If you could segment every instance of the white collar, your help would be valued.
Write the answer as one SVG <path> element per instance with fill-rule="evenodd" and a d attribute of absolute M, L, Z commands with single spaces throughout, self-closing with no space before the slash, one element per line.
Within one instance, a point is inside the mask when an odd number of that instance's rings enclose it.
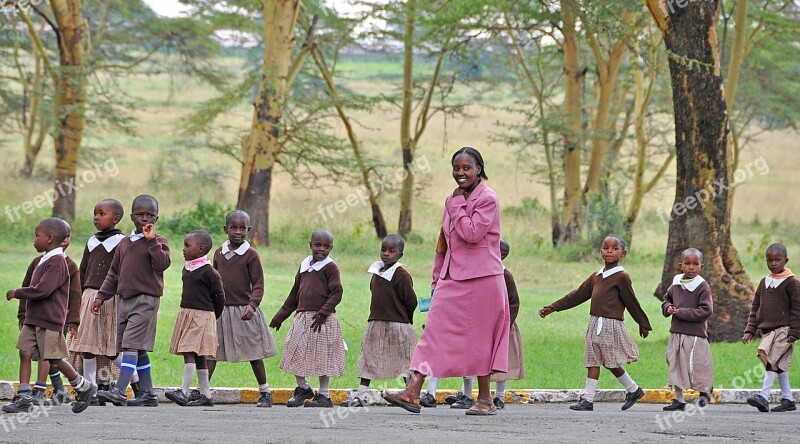
<path fill-rule="evenodd" d="M 119 243 L 125 236 L 119 233 L 112 236 L 101 242 L 94 234 L 87 242 L 87 247 L 90 253 L 98 246 L 102 245 L 107 252 L 111 252 Z"/>
<path fill-rule="evenodd" d="M 776 279 L 771 276 L 772 275 L 767 275 L 765 278 L 765 287 L 768 288 L 776 288 L 784 281 L 788 278 Z"/>
<path fill-rule="evenodd" d="M 398 262 L 393 265 L 387 269 L 382 272 L 380 270 L 384 263 L 381 261 L 376 261 L 371 265 L 367 271 L 376 275 L 388 281 L 391 281 L 397 269 L 404 265 Z"/>
<path fill-rule="evenodd" d="M 674 276 L 672 284 L 673 286 L 677 285 L 682 287 L 690 292 L 692 292 L 700 286 L 705 280 L 700 275 L 696 275 L 691 281 L 685 284 L 680 281 L 684 278 L 684 274 L 682 273 Z"/>
<path fill-rule="evenodd" d="M 605 271 L 604 270 L 605 267 L 601 268 L 597 273 L 597 275 L 602 275 L 603 279 L 607 278 L 608 277 L 619 272 L 625 271 L 623 267 L 619 265 L 617 266 Z"/>
<path fill-rule="evenodd" d="M 228 240 L 223 243 L 221 247 L 221 254 L 225 255 L 232 251 L 236 254 L 241 256 L 245 254 L 249 250 L 250 246 L 249 242 L 245 241 L 235 250 L 230 250 L 230 241 Z"/>
<path fill-rule="evenodd" d="M 37 267 L 41 265 L 46 261 L 52 257 L 59 255 L 66 257 L 64 256 L 66 256 L 63 249 L 59 247 L 43 255 L 38 264 Z"/>
<path fill-rule="evenodd" d="M 190 272 L 191 272 L 202 267 L 207 265 L 211 265 L 211 262 L 208 261 L 207 257 L 203 257 L 202 260 L 187 261 L 184 268 Z"/>
<path fill-rule="evenodd" d="M 319 271 L 328 264 L 334 262 L 328 255 L 324 260 L 316 262 L 313 264 L 310 263 L 313 258 L 314 257 L 310 255 L 303 260 L 300 266 L 300 273 L 305 272 L 312 271 Z"/>
<path fill-rule="evenodd" d="M 131 233 L 129 237 L 132 242 L 135 242 L 139 240 L 140 239 L 144 238 L 144 233 L 136 233 L 136 232 L 135 228 Z"/>

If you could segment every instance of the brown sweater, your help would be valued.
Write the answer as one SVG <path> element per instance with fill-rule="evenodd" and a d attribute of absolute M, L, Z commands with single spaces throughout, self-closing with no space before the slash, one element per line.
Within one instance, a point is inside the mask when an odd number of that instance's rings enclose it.
<path fill-rule="evenodd" d="M 604 279 L 601 274 L 594 273 L 583 282 L 578 289 L 574 290 L 564 297 L 553 303 L 549 307 L 556 311 L 563 311 L 578 306 L 591 298 L 590 315 L 624 321 L 624 312 L 626 308 L 641 329 L 648 331 L 652 330 L 648 317 L 641 307 L 634 293 L 629 275 L 622 270 Z"/>
<path fill-rule="evenodd" d="M 384 321 L 413 324 L 413 315 L 417 305 L 417 297 L 414 291 L 412 278 L 405 269 L 398 267 L 395 271 L 390 282 L 377 275 L 373 275 L 370 284 L 371 296 L 370 313 L 368 321 Z"/>
<path fill-rule="evenodd" d="M 294 311 L 300 312 L 307 311 L 317 311 L 321 314 L 327 316 L 335 312 L 335 308 L 342 299 L 343 290 L 339 270 L 335 263 L 331 262 L 318 271 L 297 272 L 294 284 L 284 304 L 273 317 L 272 321 L 279 324 L 286 320 Z"/>
<path fill-rule="evenodd" d="M 507 289 L 509 301 L 510 317 L 510 324 L 514 323 L 518 314 L 520 305 L 520 301 L 517 288 L 513 276 L 509 270 L 505 268 L 504 273 L 504 277 Z"/>
<path fill-rule="evenodd" d="M 672 306 L 679 308 L 678 312 L 672 315 L 670 332 L 674 333 L 707 338 L 707 321 L 713 313 L 713 301 L 710 287 L 707 282 L 703 282 L 692 292 L 679 285 L 671 285 L 664 297 L 664 301 L 662 305 L 662 314 L 667 317 L 667 307 Z"/>
<path fill-rule="evenodd" d="M 226 259 L 221 253 L 222 249 L 218 247 L 213 258 L 213 266 L 218 272 L 222 279 L 225 293 L 225 305 L 250 305 L 255 308 L 259 306 L 263 298 L 264 290 L 264 273 L 258 254 L 252 247 L 243 255 L 234 254 L 230 259 Z"/>
<path fill-rule="evenodd" d="M 81 281 L 79 275 L 79 267 L 68 255 L 65 259 L 68 269 L 70 281 L 66 322 L 64 329 L 65 335 L 67 327 L 77 329 L 80 323 L 81 293 Z M 21 287 L 26 287 L 30 286 L 33 272 L 43 256 L 39 256 L 32 261 L 27 270 Z M 19 326 L 23 325 L 27 309 L 27 300 L 19 300 L 18 314 Z"/>
<path fill-rule="evenodd" d="M 25 316 L 23 324 L 35 326 L 62 333 L 66 320 L 70 286 L 69 270 L 63 255 L 55 255 L 33 270 L 31 277 L 30 284 L 14 291 L 14 297 L 26 302 Z"/>
<path fill-rule="evenodd" d="M 170 254 L 167 239 L 157 233 L 155 238 L 150 240 L 142 238 L 134 242 L 128 237 L 122 240 L 118 245 L 107 276 L 95 299 L 109 300 L 117 294 L 122 298 L 129 298 L 141 295 L 148 295 L 158 297 L 163 295 L 163 273 L 170 265 Z"/>
<path fill-rule="evenodd" d="M 223 288 L 223 283 L 220 276 L 212 266 L 205 265 L 191 272 L 184 268 L 182 272 L 183 289 L 180 307 L 185 308 L 207 311 L 214 311 L 216 318 L 219 318 L 225 305 L 225 294 Z"/>
<path fill-rule="evenodd" d="M 754 335 L 760 329 L 763 335 L 775 329 L 786 326 L 790 326 L 789 335 L 800 339 L 800 282 L 794 277 L 789 277 L 775 288 L 766 288 L 765 279 L 762 279 L 756 291 L 751 307 L 745 332 Z"/>
<path fill-rule="evenodd" d="M 107 275 L 117 248 L 116 247 L 109 252 L 101 245 L 99 245 L 90 252 L 87 245 L 84 250 L 80 265 L 80 278 L 83 290 L 88 289 L 100 289 Z M 102 242 L 117 234 L 124 234 L 118 228 L 101 232 L 97 232 L 94 236 Z"/>

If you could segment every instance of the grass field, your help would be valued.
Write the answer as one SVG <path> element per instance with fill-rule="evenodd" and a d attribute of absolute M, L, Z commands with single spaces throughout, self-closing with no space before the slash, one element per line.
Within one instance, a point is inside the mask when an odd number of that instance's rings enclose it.
<path fill-rule="evenodd" d="M 503 235 L 511 244 L 511 254 L 505 264 L 516 276 L 522 303 L 518 320 L 525 343 L 526 380 L 509 382 L 509 388 L 570 388 L 584 385 L 583 336 L 588 319 L 588 304 L 541 320 L 536 311 L 566 293 L 603 264 L 599 258 L 586 262 L 567 262 L 549 246 L 548 219 L 542 210 L 522 206 L 525 198 L 546 202 L 547 189 L 529 175 L 529 166 L 517 162 L 516 148 L 492 142 L 499 122 L 517 118 L 493 107 L 499 99 L 511 100 L 510 92 L 495 92 L 469 107 L 470 118 L 436 119 L 420 143 L 418 155 L 427 159 L 430 169 L 417 177 L 422 185 L 414 207 L 414 231 L 402 260 L 413 277 L 419 296 L 428 293 L 434 246 L 444 198 L 454 186 L 448 164 L 450 153 L 461 145 L 472 145 L 484 152 L 490 183 L 501 198 Z M 140 137 L 87 131 L 84 169 L 111 160 L 120 168 L 117 176 L 100 178 L 80 190 L 71 256 L 77 261 L 92 230 L 90 215 L 94 202 L 108 196 L 128 204 L 136 194 L 153 193 L 160 199 L 162 220 L 193 207 L 200 197 L 228 206 L 234 203 L 239 170 L 236 161 L 205 149 L 187 152 L 179 165 L 167 164 L 167 171 L 217 168 L 221 175 L 214 181 L 175 181 L 164 184 L 153 180 L 155 166 L 182 138 L 175 123 L 199 101 L 214 96 L 209 88 L 190 82 L 174 82 L 164 75 L 126 79 L 123 85 L 141 102 L 135 113 Z M 315 227 L 326 226 L 337 236 L 332 256 L 342 269 L 345 292 L 338 313 L 347 344 L 347 376 L 333 379 L 332 387 L 356 387 L 356 362 L 369 308 L 367 265 L 378 258 L 379 244 L 373 236 L 367 208 L 357 205 L 332 219 L 322 220 L 317 211 L 354 191 L 352 186 L 300 187 L 279 171 L 273 186 L 271 225 L 272 246 L 260 250 L 268 283 L 262 309 L 269 320 L 290 290 L 297 265 L 308 253 L 307 236 Z M 743 155 L 743 164 L 764 155 L 770 172 L 751 176 L 735 192 L 733 239 L 753 280 L 757 280 L 767 272 L 761 255 L 769 242 L 784 241 L 792 254 L 800 249 L 796 218 L 800 213 L 800 201 L 788 199 L 786 191 L 798 187 L 795 167 L 800 161 L 793 134 L 769 133 Z M 648 339 L 636 338 L 642 357 L 628 369 L 640 384 L 649 388 L 663 387 L 668 376 L 664 356 L 670 322 L 659 314 L 660 301 L 651 296 L 660 278 L 667 229 L 654 212 L 659 205 L 667 209 L 675 194 L 669 177 L 649 198 L 635 228 L 632 250 L 623 264 L 632 276 L 635 289 L 655 329 Z M 183 359 L 166 353 L 180 299 L 181 233 L 169 235 L 174 263 L 165 276 L 166 288 L 159 315 L 157 345 L 152 357 L 156 384 L 164 387 L 180 384 Z M 34 253 L 31 243 L 34 221 L 49 214 L 46 208 L 15 222 L 0 213 L 0 289 L 17 288 Z M 21 179 L 14 173 L 21 161 L 21 150 L 14 139 L 8 138 L 0 143 L 0 153 L 6 161 L 0 209 L 32 199 L 50 187 L 51 151 L 43 153 L 38 172 L 33 179 Z M 357 113 L 359 136 L 371 157 L 399 164 L 399 117 L 395 109 Z M 757 387 L 761 383 L 753 376 L 757 344 L 714 344 L 717 387 Z M 347 87 L 368 94 L 391 90 L 399 65 L 372 61 L 349 61 Z M 17 379 L 16 328 L 16 301 L 0 305 L 0 380 Z M 255 382 L 248 364 L 221 364 L 213 382 L 219 386 L 252 386 Z M 294 387 L 294 377 L 279 370 L 277 357 L 267 360 L 268 376 L 273 387 Z M 247 104 L 225 116 L 225 123 L 245 129 L 251 120 Z M 397 195 L 394 189 L 381 198 L 390 228 L 396 226 Z M 601 374 L 600 388 L 618 387 L 608 372 Z M 287 322 L 276 335 L 281 350 Z M 426 318 L 422 314 L 414 320 L 419 332 Z M 459 386 L 458 380 L 442 382 L 442 388 Z M 119 227 L 128 232 L 133 226 L 127 218 Z M 792 384 L 800 386 L 800 375 L 792 373 Z M 626 321 L 632 332 L 638 331 L 632 321 Z"/>

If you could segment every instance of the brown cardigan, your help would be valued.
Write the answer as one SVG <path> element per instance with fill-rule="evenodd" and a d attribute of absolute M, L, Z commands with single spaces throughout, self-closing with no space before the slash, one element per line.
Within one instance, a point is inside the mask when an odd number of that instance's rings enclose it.
<path fill-rule="evenodd" d="M 66 328 L 71 328 L 77 329 L 80 323 L 80 311 L 82 294 L 79 267 L 70 257 L 66 256 L 65 261 L 67 265 L 70 279 L 67 314 L 65 327 L 63 333 L 66 334 Z M 29 266 L 22 283 L 22 287 L 26 287 L 30 286 L 31 281 L 34 270 L 43 256 L 37 256 Z M 27 309 L 27 300 L 19 300 L 18 317 L 20 327 L 23 325 Z"/>
<path fill-rule="evenodd" d="M 221 276 L 225 292 L 225 306 L 238 305 L 249 305 L 255 308 L 259 306 L 263 298 L 265 285 L 263 268 L 257 252 L 252 247 L 243 255 L 234 254 L 229 260 L 222 255 L 220 246 L 216 251 L 213 258 L 213 266 Z"/>
<path fill-rule="evenodd" d="M 414 291 L 412 278 L 405 269 L 398 267 L 395 271 L 390 282 L 377 275 L 373 275 L 370 284 L 371 296 L 370 313 L 368 321 L 384 321 L 413 324 L 413 315 L 417 305 L 417 297 Z"/>
<path fill-rule="evenodd" d="M 62 333 L 65 324 L 67 311 L 70 287 L 69 271 L 64 256 L 60 255 L 55 255 L 33 270 L 29 285 L 15 290 L 12 296 L 26 302 L 26 310 L 23 325 L 30 325 Z"/>
<path fill-rule="evenodd" d="M 710 286 L 707 282 L 703 282 L 692 292 L 679 285 L 671 285 L 664 297 L 664 301 L 662 305 L 662 313 L 666 318 L 668 306 L 674 306 L 680 308 L 678 312 L 672 315 L 670 332 L 674 333 L 707 338 L 707 321 L 713 313 L 713 303 Z"/>
<path fill-rule="evenodd" d="M 317 311 L 321 314 L 327 316 L 334 312 L 336 307 L 342 298 L 343 290 L 339 270 L 335 263 L 331 262 L 318 271 L 297 272 L 294 284 L 285 302 L 272 319 L 272 323 L 282 323 L 294 312 Z"/>
<path fill-rule="evenodd" d="M 790 326 L 789 335 L 800 339 L 800 282 L 794 277 L 789 277 L 775 288 L 766 288 L 766 279 L 762 279 L 756 291 L 751 307 L 745 332 L 753 335 L 760 329 L 764 335 L 775 329 L 786 326 Z"/>

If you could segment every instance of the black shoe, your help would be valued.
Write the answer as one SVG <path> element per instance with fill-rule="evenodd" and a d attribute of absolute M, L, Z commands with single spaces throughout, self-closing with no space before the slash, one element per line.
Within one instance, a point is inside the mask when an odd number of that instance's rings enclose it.
<path fill-rule="evenodd" d="M 771 409 L 772 412 L 779 412 L 796 411 L 796 404 L 793 400 L 785 399 L 787 398 L 782 398 L 779 404 Z"/>
<path fill-rule="evenodd" d="M 505 404 L 504 400 L 499 397 L 494 397 L 493 399 L 493 403 L 497 409 L 503 409 L 505 408 Z"/>
<path fill-rule="evenodd" d="M 459 391 L 454 395 L 449 395 L 445 398 L 445 402 L 447 405 L 451 405 L 458 401 L 463 395 L 463 392 Z"/>
<path fill-rule="evenodd" d="M 34 406 L 42 406 L 49 405 L 49 401 L 46 397 L 44 390 L 34 389 L 31 396 L 31 404 Z"/>
<path fill-rule="evenodd" d="M 91 406 L 105 406 L 106 402 L 102 400 L 101 400 L 95 396 L 92 400 L 91 402 Z M 109 384 L 98 384 L 98 392 L 101 391 L 107 391 L 111 390 L 111 385 Z"/>
<path fill-rule="evenodd" d="M 108 391 L 98 391 L 97 396 L 98 400 L 112 403 L 115 406 L 126 406 L 128 402 L 127 397 L 123 394 L 116 388 Z"/>
<path fill-rule="evenodd" d="M 430 393 L 426 393 L 420 396 L 420 405 L 427 408 L 435 408 L 437 405 L 437 401 L 435 397 L 431 394 Z"/>
<path fill-rule="evenodd" d="M 2 411 L 6 413 L 12 413 L 29 412 L 33 407 L 30 395 L 26 396 L 22 396 L 17 395 L 13 399 L 11 403 L 7 404 L 2 407 Z"/>
<path fill-rule="evenodd" d="M 303 407 L 311 407 L 332 408 L 333 404 L 331 398 L 327 396 L 317 393 L 312 400 L 304 403 Z"/>
<path fill-rule="evenodd" d="M 748 396 L 747 403 L 750 405 L 757 408 L 761 412 L 769 412 L 769 406 L 768 402 L 764 397 L 759 394 L 756 394 L 749 397 Z"/>
<path fill-rule="evenodd" d="M 48 401 L 50 405 L 54 405 L 54 406 L 66 404 L 70 403 L 74 401 L 74 399 L 66 389 L 58 390 L 59 391 L 54 390 L 51 397 Z"/>
<path fill-rule="evenodd" d="M 132 406 L 137 407 L 141 406 L 148 407 L 157 407 L 159 404 L 157 398 L 155 394 L 150 392 L 144 392 L 141 396 L 127 401 L 127 406 Z"/>
<path fill-rule="evenodd" d="M 344 402 L 340 404 L 341 407 L 352 408 L 364 407 L 368 407 L 369 403 L 365 395 L 356 396 L 352 399 Z"/>
<path fill-rule="evenodd" d="M 142 396 L 143 395 L 143 391 L 140 386 L 139 382 L 132 382 L 131 381 L 130 386 L 133 392 L 134 398 L 138 398 Z"/>
<path fill-rule="evenodd" d="M 260 392 L 259 397 L 257 403 L 257 407 L 271 408 L 273 404 L 272 393 L 269 391 L 265 392 Z"/>
<path fill-rule="evenodd" d="M 91 403 L 91 399 L 95 396 L 98 390 L 97 386 L 91 382 L 85 381 L 85 383 L 89 385 L 88 389 L 81 391 L 76 391 L 76 398 L 72 405 L 72 412 L 77 414 L 82 412 L 88 408 Z"/>
<path fill-rule="evenodd" d="M 698 406 L 701 407 L 705 407 L 709 405 L 711 400 L 711 394 L 707 392 L 700 392 L 697 402 Z"/>
<path fill-rule="evenodd" d="M 640 387 L 634 392 L 628 392 L 626 395 L 626 399 L 624 403 L 621 408 L 623 410 L 627 410 L 632 407 L 635 403 L 645 395 L 644 391 Z"/>
<path fill-rule="evenodd" d="M 468 398 L 466 395 L 462 395 L 461 398 L 454 403 L 450 405 L 450 408 L 455 409 L 469 409 L 474 406 L 475 402 L 472 398 Z"/>
<path fill-rule="evenodd" d="M 670 404 L 664 407 L 663 406 L 663 411 L 684 411 L 686 406 L 686 402 L 679 402 L 678 400 L 674 399 Z"/>
<path fill-rule="evenodd" d="M 176 404 L 180 406 L 187 406 L 190 401 L 186 394 L 180 389 L 176 389 L 178 390 L 173 390 L 165 391 L 165 397 Z"/>
<path fill-rule="evenodd" d="M 191 389 L 188 397 L 189 401 L 199 400 L 202 395 L 201 392 L 197 389 Z"/>
<path fill-rule="evenodd" d="M 187 405 L 191 407 L 213 407 L 214 405 L 212 399 L 206 396 L 201 393 L 199 398 L 195 400 L 189 401 Z"/>
<path fill-rule="evenodd" d="M 593 411 L 593 402 L 590 402 L 582 398 L 580 398 L 578 402 L 571 404 L 569 408 L 572 410 L 577 411 Z"/>
<path fill-rule="evenodd" d="M 306 399 L 314 399 L 314 391 L 310 387 L 304 388 L 298 386 L 295 388 L 293 396 L 287 401 L 287 407 L 297 407 L 302 406 Z"/>

